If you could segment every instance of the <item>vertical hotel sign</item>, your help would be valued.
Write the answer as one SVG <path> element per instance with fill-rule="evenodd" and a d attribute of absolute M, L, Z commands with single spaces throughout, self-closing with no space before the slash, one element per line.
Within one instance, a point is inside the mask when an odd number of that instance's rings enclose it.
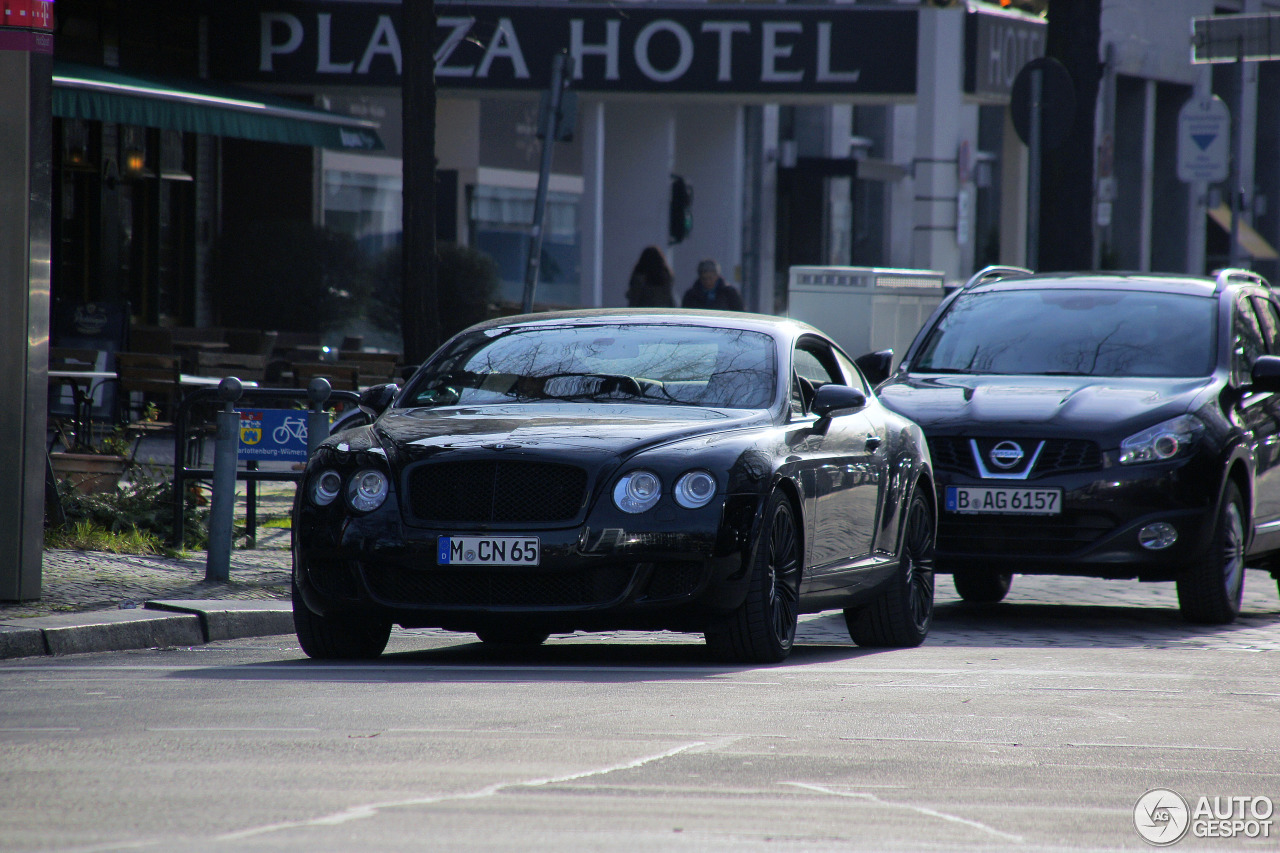
<path fill-rule="evenodd" d="M 0 50 L 53 54 L 54 4 L 53 0 L 0 0 Z"/>

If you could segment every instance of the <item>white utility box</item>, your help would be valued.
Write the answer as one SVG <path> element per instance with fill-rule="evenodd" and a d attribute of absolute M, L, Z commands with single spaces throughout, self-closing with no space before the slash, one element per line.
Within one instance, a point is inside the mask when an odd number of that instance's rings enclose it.
<path fill-rule="evenodd" d="M 891 348 L 895 370 L 918 331 L 945 295 L 943 272 L 930 270 L 837 266 L 792 266 L 789 273 L 788 316 L 808 323 L 827 333 L 852 357 Z"/>

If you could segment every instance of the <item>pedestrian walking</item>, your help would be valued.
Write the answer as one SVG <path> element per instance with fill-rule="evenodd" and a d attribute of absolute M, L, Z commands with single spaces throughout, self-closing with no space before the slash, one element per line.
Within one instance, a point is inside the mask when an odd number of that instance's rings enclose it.
<path fill-rule="evenodd" d="M 724 280 L 720 273 L 719 263 L 712 259 L 704 259 L 697 264 L 698 278 L 684 295 L 681 305 L 686 308 L 698 308 L 739 311 L 744 309 L 742 297 L 738 290 Z"/>
<path fill-rule="evenodd" d="M 643 250 L 633 270 L 626 295 L 629 307 L 675 307 L 674 286 L 674 274 L 664 254 L 657 246 L 651 245 Z"/>

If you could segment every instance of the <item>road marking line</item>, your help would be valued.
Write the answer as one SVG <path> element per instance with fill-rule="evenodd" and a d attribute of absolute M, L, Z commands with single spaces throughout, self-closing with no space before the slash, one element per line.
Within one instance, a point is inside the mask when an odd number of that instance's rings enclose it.
<path fill-rule="evenodd" d="M 998 830 L 983 823 L 921 806 L 885 801 L 872 794 L 860 792 L 842 792 L 823 786 L 800 782 L 785 782 L 785 784 L 825 794 L 868 801 L 885 806 L 906 809 L 917 813 L 968 826 L 1011 841 L 1022 842 L 1023 837 Z"/>
<path fill-rule="evenodd" d="M 352 806 L 340 812 L 308 820 L 272 824 L 217 836 L 218 841 L 234 841 L 286 829 L 341 825 L 350 821 L 376 816 L 383 809 L 428 805 L 444 802 L 477 799 L 493 796 L 507 789 L 525 787 L 536 787 L 562 783 L 640 767 L 708 744 L 700 741 L 679 746 L 660 753 L 609 766 L 552 777 L 520 781 L 496 783 L 474 791 Z"/>

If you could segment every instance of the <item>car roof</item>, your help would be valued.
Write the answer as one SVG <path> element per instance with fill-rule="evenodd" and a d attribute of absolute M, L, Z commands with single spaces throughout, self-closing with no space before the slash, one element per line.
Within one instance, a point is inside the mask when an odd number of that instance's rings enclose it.
<path fill-rule="evenodd" d="M 469 331 L 520 325 L 530 326 L 579 324 L 584 326 L 602 323 L 630 323 L 650 325 L 695 325 L 709 327 L 751 330 L 790 340 L 805 334 L 827 335 L 809 324 L 791 318 L 745 312 L 671 308 L 598 308 L 594 309 L 578 309 L 507 316 L 488 320 L 470 327 Z"/>
<path fill-rule="evenodd" d="M 1096 271 L 1033 273 L 1015 268 L 987 268 L 974 275 L 964 286 L 963 290 L 1074 289 L 1079 288 L 1178 293 L 1210 297 L 1233 283 L 1250 284 L 1270 288 L 1267 281 L 1251 271 L 1228 269 L 1219 271 L 1212 277 L 1186 274 L 1110 271 Z"/>

